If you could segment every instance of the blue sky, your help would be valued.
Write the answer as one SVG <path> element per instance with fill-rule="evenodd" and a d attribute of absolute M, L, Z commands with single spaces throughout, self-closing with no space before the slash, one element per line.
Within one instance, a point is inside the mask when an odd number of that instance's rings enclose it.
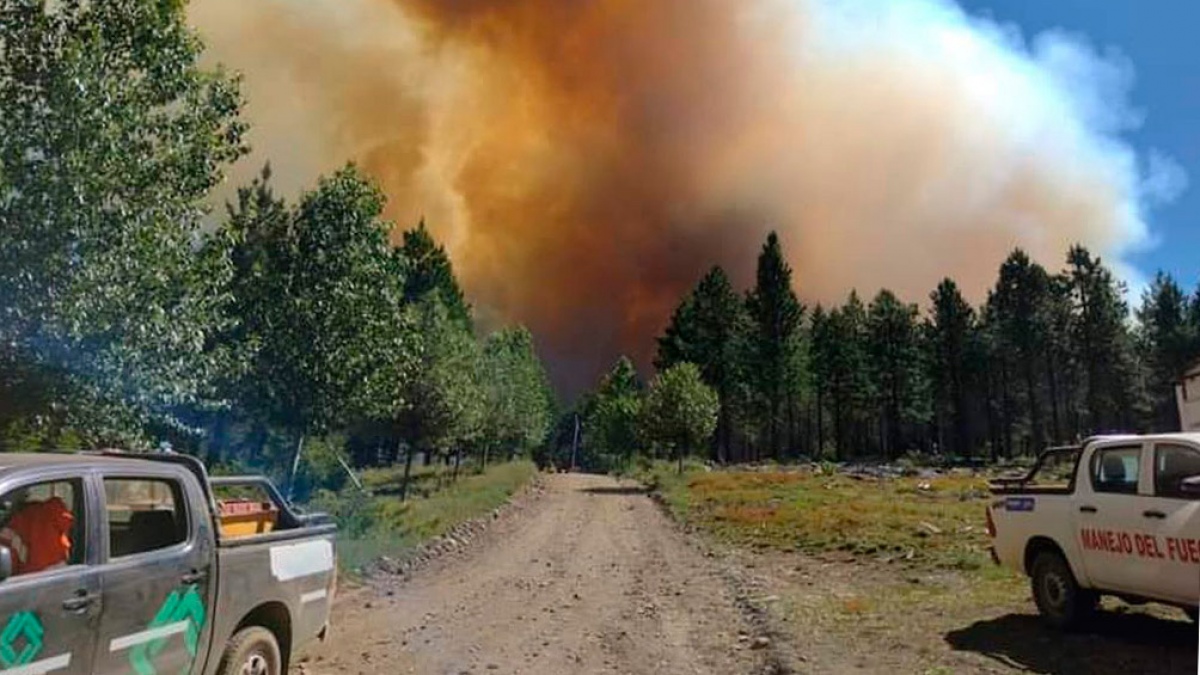
<path fill-rule="evenodd" d="M 1195 28 L 1200 25 L 1200 3 L 1195 0 L 1160 0 L 1153 2 L 1134 0 L 959 0 L 959 4 L 972 14 L 1019 26 L 1027 38 L 1046 30 L 1060 29 L 1084 36 L 1101 50 L 1116 49 L 1131 61 L 1137 75 L 1130 102 L 1146 115 L 1140 128 L 1127 132 L 1126 137 L 1142 154 L 1156 148 L 1182 165 L 1189 175 L 1191 187 L 1172 203 L 1156 207 L 1147 215 L 1157 245 L 1129 256 L 1129 261 L 1149 276 L 1160 268 L 1174 275 L 1185 287 L 1194 288 L 1200 279 L 1200 47 Z"/>

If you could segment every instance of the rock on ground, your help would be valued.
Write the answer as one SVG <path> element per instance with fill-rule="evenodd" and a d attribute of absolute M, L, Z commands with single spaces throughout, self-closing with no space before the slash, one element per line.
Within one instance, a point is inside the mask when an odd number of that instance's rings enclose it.
<path fill-rule="evenodd" d="M 469 548 L 410 577 L 348 594 L 338 602 L 330 641 L 310 647 L 303 658 L 307 675 L 342 673 L 430 674 L 494 672 L 551 675 L 591 673 L 721 675 L 778 672 L 766 638 L 747 640 L 755 631 L 716 562 L 694 549 L 647 496 L 609 477 L 563 474 L 547 477 L 541 497 L 509 518 L 499 518 Z"/>

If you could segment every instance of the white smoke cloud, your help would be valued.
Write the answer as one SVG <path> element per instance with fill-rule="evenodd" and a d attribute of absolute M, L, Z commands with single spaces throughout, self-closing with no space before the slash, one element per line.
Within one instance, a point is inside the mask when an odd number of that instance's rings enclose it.
<path fill-rule="evenodd" d="M 1132 282 L 1142 276 L 1124 260 L 1128 253 L 1154 244 L 1150 226 L 1151 210 L 1177 199 L 1188 187 L 1187 171 L 1163 152 L 1139 153 L 1127 136 L 1142 126 L 1148 113 L 1134 104 L 1135 67 L 1117 48 L 1097 49 L 1086 36 L 1058 28 L 1027 37 L 1018 26 L 970 15 L 949 0 L 895 0 L 888 2 L 813 0 L 792 5 L 801 7 L 792 44 L 798 56 L 797 86 L 803 87 L 815 77 L 841 103 L 827 112 L 860 119 L 864 137 L 896 145 L 892 154 L 901 157 L 881 173 L 862 167 L 862 159 L 888 162 L 888 151 L 855 152 L 858 140 L 821 134 L 822 143 L 844 146 L 829 152 L 848 158 L 836 182 L 851 181 L 859 171 L 883 181 L 914 169 L 921 180 L 905 191 L 922 227 L 901 228 L 903 236 L 966 229 L 981 233 L 1006 233 L 1011 245 L 1024 245 L 1052 269 L 1060 265 L 1063 248 L 1077 240 L 1109 256 Z M 901 134 L 890 133 L 899 125 L 907 128 Z M 828 100 L 819 92 L 810 98 Z"/>

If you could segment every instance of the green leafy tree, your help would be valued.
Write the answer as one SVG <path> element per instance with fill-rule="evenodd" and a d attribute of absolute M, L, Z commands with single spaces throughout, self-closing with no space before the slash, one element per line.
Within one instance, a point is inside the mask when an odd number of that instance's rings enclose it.
<path fill-rule="evenodd" d="M 684 458 L 698 444 L 705 444 L 716 429 L 719 406 L 717 393 L 705 384 L 697 366 L 685 362 L 673 366 L 660 373 L 652 382 L 641 410 L 640 426 L 643 439 L 653 447 L 675 455 L 678 463 L 678 472 L 682 475 Z"/>
<path fill-rule="evenodd" d="M 705 382 L 717 391 L 720 407 L 714 449 L 714 458 L 721 463 L 731 457 L 734 431 L 746 398 L 745 365 L 749 319 L 745 306 L 721 267 L 713 267 L 676 309 L 663 336 L 658 339 L 658 353 L 654 366 L 661 372 L 679 363 L 689 362 L 697 365 Z"/>
<path fill-rule="evenodd" d="M 208 193 L 222 178 L 222 168 L 244 154 L 243 124 L 237 119 L 241 101 L 235 79 L 197 65 L 202 45 L 187 25 L 182 2 L 41 2 L 0 0 L 0 341 L 21 360 L 36 364 L 43 374 L 58 379 L 54 412 L 82 433 L 85 446 L 134 442 L 147 423 L 172 419 L 177 409 L 200 403 L 220 350 L 206 349 L 207 339 L 218 326 L 220 296 L 211 289 L 228 270 L 222 265 L 201 266 L 193 254 Z"/>
<path fill-rule="evenodd" d="M 406 442 L 404 478 L 400 499 L 406 499 L 414 454 L 419 451 L 430 455 L 450 453 L 474 441 L 483 430 L 486 412 L 485 394 L 481 380 L 483 365 L 479 344 L 461 323 L 451 313 L 437 296 L 430 296 L 409 307 L 418 340 L 415 360 L 411 373 L 401 383 L 403 404 L 395 418 L 399 432 Z"/>
<path fill-rule="evenodd" d="M 234 334 L 249 355 L 245 374 L 237 386 L 240 399 L 247 411 L 296 438 L 298 462 L 306 436 L 321 435 L 361 418 L 379 416 L 407 404 L 395 383 L 405 381 L 415 347 L 412 332 L 404 321 L 402 298 L 395 280 L 403 273 L 387 242 L 389 224 L 382 220 L 383 195 L 351 166 L 321 181 L 290 210 L 271 194 L 265 179 L 240 192 L 237 206 L 233 206 L 223 235 L 230 243 L 236 272 L 230 284 L 240 325 Z"/>
<path fill-rule="evenodd" d="M 526 328 L 520 326 L 495 332 L 488 336 L 483 348 L 484 384 L 486 395 L 485 431 L 483 441 L 483 465 L 487 464 L 488 452 L 491 448 L 506 447 L 517 453 L 528 452 L 545 441 L 553 418 L 553 399 L 546 372 L 535 352 L 532 335 Z"/>
<path fill-rule="evenodd" d="M 791 441 L 795 426 L 791 415 L 796 407 L 798 373 L 796 351 L 800 346 L 797 336 L 801 329 L 805 307 L 798 300 L 792 288 L 792 272 L 786 261 L 777 235 L 772 231 L 763 247 L 758 259 L 756 285 L 747 298 L 747 307 L 753 323 L 751 358 L 754 388 L 765 412 L 765 431 L 767 447 L 774 457 L 780 458 L 785 441 Z"/>
<path fill-rule="evenodd" d="M 626 357 L 621 357 L 610 371 L 605 375 L 593 396 L 585 403 L 582 427 L 584 443 L 588 448 L 599 468 L 612 468 L 626 465 L 638 448 L 638 424 L 641 405 L 641 385 L 632 362 Z"/>

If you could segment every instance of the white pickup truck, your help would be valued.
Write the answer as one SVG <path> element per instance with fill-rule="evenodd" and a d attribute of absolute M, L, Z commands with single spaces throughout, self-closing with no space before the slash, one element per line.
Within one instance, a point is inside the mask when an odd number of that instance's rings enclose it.
<path fill-rule="evenodd" d="M 1087 620 L 1104 594 L 1136 604 L 1152 601 L 1182 607 L 1195 622 L 1200 601 L 1200 432 L 1145 436 L 1109 436 L 1090 439 L 1078 447 L 1048 449 L 1029 473 L 1019 478 L 997 479 L 991 487 L 994 498 L 986 510 L 994 560 L 1030 576 L 1034 600 L 1044 618 L 1055 627 L 1068 628 Z"/>

